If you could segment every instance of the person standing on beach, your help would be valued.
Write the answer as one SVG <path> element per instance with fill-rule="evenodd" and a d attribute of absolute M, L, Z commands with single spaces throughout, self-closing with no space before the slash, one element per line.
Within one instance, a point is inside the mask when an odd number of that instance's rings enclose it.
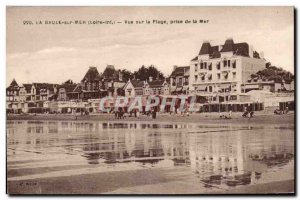
<path fill-rule="evenodd" d="M 154 108 L 152 112 L 152 118 L 155 119 L 156 119 L 156 109 Z"/>

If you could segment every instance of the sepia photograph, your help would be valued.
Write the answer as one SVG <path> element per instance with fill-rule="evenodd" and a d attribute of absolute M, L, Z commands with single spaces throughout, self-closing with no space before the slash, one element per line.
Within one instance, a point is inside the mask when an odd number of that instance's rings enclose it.
<path fill-rule="evenodd" d="M 291 6 L 273 6 L 265 7 L 241 6 L 237 7 L 179 6 L 150 7 L 120 6 L 6 6 L 6 194 L 11 195 L 225 195 L 243 194 L 248 195 L 296 194 L 295 140 L 296 120 L 295 91 L 295 8 Z"/>

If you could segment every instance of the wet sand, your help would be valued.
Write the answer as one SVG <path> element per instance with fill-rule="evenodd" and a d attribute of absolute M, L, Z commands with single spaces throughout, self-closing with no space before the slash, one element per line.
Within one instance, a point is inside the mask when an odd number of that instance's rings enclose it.
<path fill-rule="evenodd" d="M 254 161 L 249 159 L 249 154 L 239 157 L 248 160 L 243 160 L 243 166 L 252 172 L 251 179 L 253 184 L 230 187 L 223 184 L 217 185 L 206 185 L 201 182 L 202 178 L 197 173 L 191 172 L 190 166 L 185 166 L 181 163 L 175 166 L 168 158 L 168 163 L 173 165 L 155 166 L 158 164 L 143 164 L 139 162 L 129 162 L 125 161 L 113 163 L 106 163 L 101 159 L 93 157 L 93 152 L 101 151 L 107 142 L 102 136 L 104 131 L 100 128 L 95 130 L 88 128 L 84 125 L 66 129 L 60 127 L 57 132 L 50 132 L 52 126 L 59 126 L 55 123 L 50 125 L 46 121 L 44 132 L 36 132 L 42 124 L 37 122 L 30 124 L 22 120 L 28 119 L 33 120 L 57 120 L 61 118 L 65 120 L 65 124 L 74 123 L 74 116 L 60 115 L 14 116 L 8 120 L 18 119 L 22 121 L 9 123 L 12 133 L 8 146 L 7 175 L 7 186 L 9 194 L 224 194 L 246 193 L 253 194 L 278 193 L 294 193 L 294 161 L 279 157 L 280 150 L 285 151 L 291 147 L 285 145 L 293 146 L 294 112 L 284 115 L 272 115 L 262 112 L 257 114 L 251 119 L 242 118 L 239 113 L 234 113 L 231 120 L 219 119 L 219 114 L 195 114 L 185 117 L 166 114 L 159 114 L 156 120 L 143 116 L 137 119 L 133 117 L 122 120 L 116 120 L 113 115 L 84 116 L 77 121 L 89 121 L 93 123 L 111 121 L 117 122 L 136 121 L 154 123 L 166 122 L 170 123 L 183 122 L 183 124 L 212 124 L 216 125 L 225 124 L 234 124 L 234 126 L 251 124 L 260 125 L 279 126 L 283 129 L 265 129 L 257 128 L 248 130 L 237 128 L 237 133 L 232 129 L 224 131 L 225 127 L 217 128 L 212 132 L 209 127 L 203 127 L 187 133 L 184 129 L 174 130 L 162 129 L 162 134 L 157 134 L 158 129 L 122 129 L 126 134 L 111 128 L 111 137 L 118 138 L 117 142 L 110 143 L 115 147 L 115 145 L 122 147 L 123 134 L 139 136 L 145 135 L 146 140 L 136 140 L 136 142 L 147 141 L 153 146 L 149 149 L 156 148 L 154 144 L 176 144 L 176 149 L 184 150 L 183 145 L 187 145 L 188 149 L 199 148 L 189 152 L 189 156 L 197 150 L 200 154 L 207 148 L 205 144 L 210 144 L 212 149 L 227 144 L 225 150 L 219 149 L 220 152 L 229 152 L 229 148 L 238 147 L 237 143 L 243 141 L 242 145 L 255 153 L 257 147 L 263 147 L 264 151 L 268 151 L 267 146 L 276 147 L 276 153 L 267 160 L 271 168 L 261 165 L 267 165 L 264 161 Z M 256 181 L 255 175 L 257 170 L 263 173 L 262 177 Z M 92 151 L 90 158 L 85 157 L 85 146 L 87 152 Z M 94 145 L 99 141 L 99 149 L 92 149 L 98 145 Z M 118 150 L 107 149 L 103 151 L 113 152 Z M 262 129 L 265 136 L 259 135 Z M 286 128 L 286 134 L 280 133 Z M 259 136 L 267 139 L 261 141 Z M 92 164 L 93 158 L 97 161 Z M 90 137 L 91 141 L 85 139 Z M 28 130 L 33 131 L 28 134 Z M 162 159 L 158 157 L 154 159 Z"/>
<path fill-rule="evenodd" d="M 42 178 L 30 180 L 8 181 L 8 193 L 11 194 L 239 194 L 254 194 L 281 193 L 290 194 L 294 193 L 294 180 L 284 180 L 245 186 L 233 188 L 216 187 L 210 188 L 204 187 L 200 182 L 188 177 L 184 179 L 174 176 L 166 176 L 167 173 L 170 173 L 170 170 L 151 169 L 144 169 L 140 170 L 132 170 L 125 173 L 122 171 L 110 172 L 95 174 L 89 174 L 50 178 Z M 177 171 L 173 173 L 178 173 L 178 169 Z"/>

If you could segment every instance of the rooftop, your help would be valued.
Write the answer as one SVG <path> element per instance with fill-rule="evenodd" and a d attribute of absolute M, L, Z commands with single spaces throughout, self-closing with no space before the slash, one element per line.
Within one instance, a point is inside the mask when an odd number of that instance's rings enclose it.
<path fill-rule="evenodd" d="M 130 81 L 135 88 L 139 87 L 143 87 L 144 85 L 144 81 L 138 80 L 130 80 Z"/>
<path fill-rule="evenodd" d="M 84 80 L 89 81 L 100 80 L 100 76 L 98 71 L 96 67 L 89 67 L 89 69 L 82 80 L 83 82 Z"/>
<path fill-rule="evenodd" d="M 174 69 L 170 76 L 172 77 L 179 76 L 184 76 L 186 72 L 187 74 L 188 70 L 189 72 L 190 66 L 183 66 L 179 67 L 176 67 L 175 71 Z"/>
<path fill-rule="evenodd" d="M 208 54 L 210 58 L 220 58 L 222 52 L 232 52 L 236 55 L 247 57 L 249 57 L 249 47 L 248 43 L 234 43 L 233 39 L 230 38 L 225 41 L 224 45 L 220 46 L 219 45 L 215 46 L 210 46 L 212 45 L 208 42 L 207 41 L 203 42 L 198 55 L 206 55 Z M 192 59 L 192 61 L 196 61 L 197 59 L 197 57 L 196 57 Z"/>
<path fill-rule="evenodd" d="M 148 82 L 150 88 L 152 88 L 161 87 L 165 81 L 163 80 L 153 80 L 155 81 Z"/>

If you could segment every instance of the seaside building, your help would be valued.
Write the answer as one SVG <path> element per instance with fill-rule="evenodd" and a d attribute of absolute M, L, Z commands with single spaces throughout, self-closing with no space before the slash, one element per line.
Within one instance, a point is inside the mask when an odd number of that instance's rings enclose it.
<path fill-rule="evenodd" d="M 182 94 L 188 94 L 189 86 L 190 68 L 190 66 L 174 66 L 173 71 L 170 76 L 170 93 L 175 95 Z"/>
<path fill-rule="evenodd" d="M 20 101 L 31 101 L 31 90 L 32 84 L 22 84 L 20 87 L 19 95 Z"/>
<path fill-rule="evenodd" d="M 78 92 L 82 93 L 82 97 L 81 95 L 82 100 L 95 99 L 97 99 L 103 96 L 104 95 L 100 89 L 100 82 L 101 78 L 99 73 L 96 67 L 89 67 L 88 71 L 87 72 L 81 81 L 81 91 Z M 75 90 L 75 87 L 74 88 Z"/>
<path fill-rule="evenodd" d="M 191 60 L 190 67 L 189 94 L 196 95 L 206 96 L 210 102 L 221 102 L 225 101 L 236 100 L 238 95 L 245 92 L 242 90 L 242 86 L 246 83 L 251 74 L 256 73 L 256 72 L 265 68 L 265 60 L 261 58 L 262 52 L 260 56 L 248 43 L 236 43 L 231 39 L 227 39 L 223 45 L 212 46 L 209 42 L 203 42 L 198 55 Z"/>
<path fill-rule="evenodd" d="M 20 88 L 18 84 L 15 79 L 13 79 L 10 85 L 8 85 L 10 86 L 6 88 L 6 100 L 9 101 L 16 102 L 14 101 L 19 101 L 19 94 Z"/>
<path fill-rule="evenodd" d="M 143 95 L 143 91 L 145 86 L 145 82 L 144 81 L 136 80 L 131 80 L 129 79 L 123 88 L 125 93 L 125 96 L 128 97 L 142 96 Z"/>
<path fill-rule="evenodd" d="M 149 77 L 149 81 L 146 81 L 144 87 L 144 95 L 169 95 L 170 93 L 170 87 L 167 81 L 165 80 L 153 80 L 152 77 Z"/>
<path fill-rule="evenodd" d="M 77 92 L 76 89 L 81 86 L 79 84 L 69 83 L 65 83 L 63 84 L 58 86 L 57 100 L 60 101 L 78 100 L 81 98 L 81 94 L 78 90 Z"/>
<path fill-rule="evenodd" d="M 246 92 L 246 93 L 252 90 L 262 90 L 272 92 L 293 92 L 294 90 L 294 80 L 290 81 L 288 80 L 270 80 L 264 79 L 257 77 L 252 77 L 254 78 L 249 78 L 245 84 L 243 85 L 242 86 L 242 91 Z"/>
<path fill-rule="evenodd" d="M 123 89 L 126 83 L 123 78 L 123 74 L 122 74 L 121 70 L 116 70 L 114 66 L 112 65 L 107 65 L 103 73 L 100 77 L 101 87 L 102 90 L 107 92 L 107 95 L 111 97 L 122 96 L 124 96 L 124 91 Z"/>
<path fill-rule="evenodd" d="M 41 83 L 23 84 L 20 87 L 14 79 L 7 89 L 7 95 L 8 101 L 21 101 L 19 102 L 30 101 L 34 102 L 37 101 L 46 101 L 50 99 L 54 96 L 57 91 L 57 88 L 58 84 Z"/>
<path fill-rule="evenodd" d="M 153 78 L 151 77 L 149 77 L 149 81 L 132 80 L 128 80 L 123 89 L 124 89 L 125 95 L 127 97 L 143 96 L 152 95 L 168 95 L 170 94 L 170 90 L 169 83 L 165 80 L 153 80 Z"/>
<path fill-rule="evenodd" d="M 82 95 L 82 99 L 84 100 L 93 99 L 97 99 L 101 98 L 105 96 L 111 96 L 124 95 L 124 93 L 122 89 L 125 85 L 125 81 L 123 81 L 123 77 L 121 71 L 119 70 L 115 70 L 114 66 L 112 65 L 108 65 L 102 74 L 99 73 L 96 67 L 90 67 L 81 82 Z"/>

